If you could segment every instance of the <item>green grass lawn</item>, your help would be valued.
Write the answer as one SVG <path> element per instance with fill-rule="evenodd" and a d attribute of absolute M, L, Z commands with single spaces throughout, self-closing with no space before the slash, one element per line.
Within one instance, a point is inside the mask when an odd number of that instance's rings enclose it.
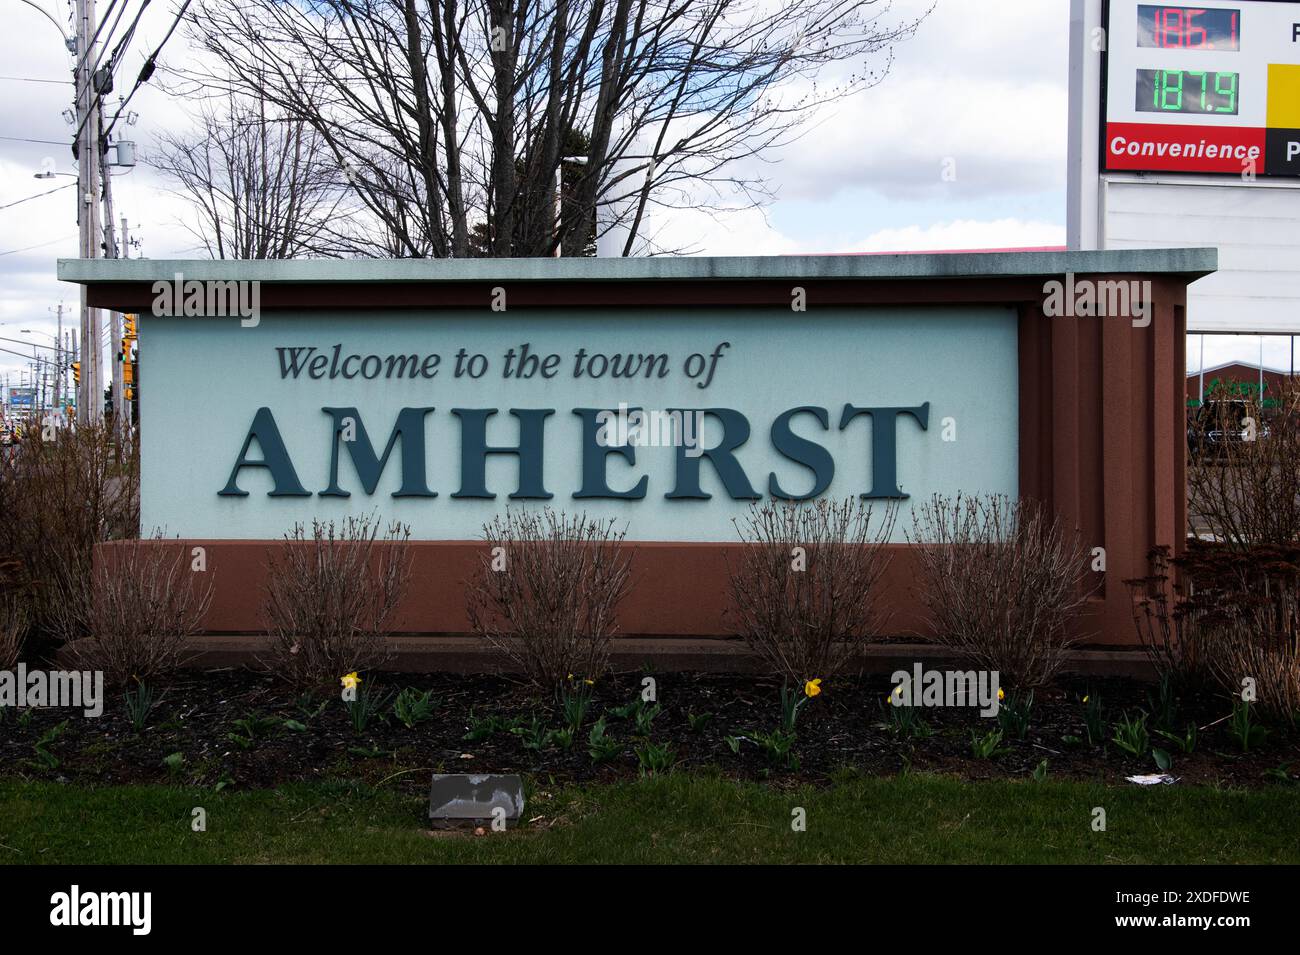
<path fill-rule="evenodd" d="M 623 862 L 740 863 L 765 862 L 923 863 L 1300 863 L 1300 790 L 1280 788 L 1246 792 L 1175 786 L 1144 789 L 1048 781 L 968 783 L 920 774 L 889 778 L 844 778 L 831 787 L 786 790 L 706 776 L 673 775 L 614 785 L 530 792 L 527 816 L 544 818 L 513 832 L 480 837 L 426 833 L 424 801 L 386 789 L 339 783 L 288 786 L 274 790 L 224 791 L 148 786 L 89 788 L 46 783 L 0 782 L 0 860 L 12 863 L 288 863 Z M 207 811 L 207 832 L 191 832 L 191 810 L 198 805 Z M 793 807 L 806 809 L 807 831 L 791 831 Z M 1106 809 L 1107 832 L 1092 831 L 1093 807 Z"/>

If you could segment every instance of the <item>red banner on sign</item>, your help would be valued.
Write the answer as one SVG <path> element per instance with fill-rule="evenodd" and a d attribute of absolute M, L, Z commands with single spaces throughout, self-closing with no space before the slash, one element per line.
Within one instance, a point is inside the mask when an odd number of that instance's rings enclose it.
<path fill-rule="evenodd" d="M 1111 170 L 1223 173 L 1264 173 L 1265 128 L 1121 123 L 1108 123 L 1105 147 L 1105 168 Z"/>

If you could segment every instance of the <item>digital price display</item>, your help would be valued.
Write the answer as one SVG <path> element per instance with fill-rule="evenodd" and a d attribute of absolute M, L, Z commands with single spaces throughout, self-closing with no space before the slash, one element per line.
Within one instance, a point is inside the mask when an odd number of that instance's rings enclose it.
<path fill-rule="evenodd" d="M 1239 73 L 1180 70 L 1151 70 L 1139 69 L 1137 80 L 1137 110 L 1143 112 L 1237 114 Z"/>
<path fill-rule="evenodd" d="M 1237 9 L 1209 9 L 1201 7 L 1181 7 L 1141 4 L 1138 9 L 1138 31 L 1137 44 L 1139 48 L 1180 49 L 1235 51 L 1240 50 L 1240 29 L 1241 11 Z"/>
<path fill-rule="evenodd" d="M 1103 169 L 1108 171 L 1169 172 L 1300 177 L 1300 4 L 1292 0 L 1213 0 L 1195 5 L 1171 5 L 1122 0 L 1110 0 L 1107 11 L 1105 65 L 1103 72 Z"/>

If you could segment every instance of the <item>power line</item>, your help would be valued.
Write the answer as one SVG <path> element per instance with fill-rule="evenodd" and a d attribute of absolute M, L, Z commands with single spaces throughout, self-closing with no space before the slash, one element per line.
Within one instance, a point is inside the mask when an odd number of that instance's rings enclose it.
<path fill-rule="evenodd" d="M 95 32 L 86 46 L 85 50 L 78 51 L 79 57 L 79 62 L 75 63 L 74 72 L 85 64 L 90 52 L 94 47 L 99 38 L 100 34 L 116 6 L 117 0 L 111 0 L 108 10 L 104 14 L 98 24 Z"/>
<path fill-rule="evenodd" d="M 144 11 L 148 7 L 150 0 L 146 0 L 143 4 L 126 33 L 112 48 L 109 58 L 108 68 L 112 68 L 122 47 L 129 42 Z M 92 75 L 100 65 L 103 54 L 125 13 L 127 5 L 124 3 L 108 32 L 104 37 L 104 44 L 91 69 Z M 111 14 L 117 0 L 113 0 L 101 23 L 101 27 Z"/>
<path fill-rule="evenodd" d="M 111 74 L 114 69 L 123 46 L 132 38 L 139 21 L 152 0 L 145 0 L 125 33 L 113 48 L 104 67 Z M 103 99 L 103 91 L 96 89 L 87 111 L 74 135 L 74 139 L 79 137 L 87 122 L 96 112 Z M 87 81 L 96 87 L 95 75 L 99 70 L 101 59 L 97 59 L 87 72 Z M 112 10 L 112 5 L 100 25 L 101 29 Z M 94 38 L 87 47 L 86 56 L 94 46 Z M 117 17 L 119 21 L 126 8 L 125 4 Z M 105 130 L 101 136 L 106 136 L 109 130 Z M 94 36 L 98 37 L 98 28 Z M 116 21 L 113 29 L 116 29 Z"/>
<path fill-rule="evenodd" d="M 6 256 L 12 254 L 16 254 L 44 247 L 66 241 L 72 238 L 76 238 L 76 236 L 66 236 L 61 238 L 17 249 L 0 252 L 0 256 Z"/>
<path fill-rule="evenodd" d="M 111 132 L 116 122 L 136 92 L 152 75 L 156 67 L 156 59 L 182 20 L 191 0 L 185 0 L 167 33 L 143 65 L 134 85 L 123 102 L 119 106 L 108 126 L 104 133 L 105 137 Z"/>
<path fill-rule="evenodd" d="M 38 356 L 29 355 L 6 348 L 0 347 L 0 352 L 16 355 L 24 359 L 28 362 L 39 361 L 49 361 L 46 359 L 42 359 Z M 39 347 L 48 347 L 46 346 L 36 346 Z"/>
<path fill-rule="evenodd" d="M 45 192 L 31 196 L 0 206 L 0 210 L 4 210 L 31 200 L 52 194 L 52 193 L 77 185 L 77 183 L 67 183 Z"/>
<path fill-rule="evenodd" d="M 23 77 L 0 76 L 0 80 L 50 84 L 60 84 L 73 85 L 72 80 L 47 79 Z"/>
<path fill-rule="evenodd" d="M 3 341 L 28 345 L 34 349 L 42 349 L 59 352 L 63 351 L 61 345 L 47 345 L 37 342 L 29 342 L 25 340 L 6 337 L 0 337 L 0 341 Z M 33 355 L 32 358 L 39 358 L 40 356 Z"/>
<path fill-rule="evenodd" d="M 40 144 L 57 145 L 66 146 L 70 144 L 70 141 L 54 141 L 38 139 L 4 136 L 0 136 L 0 140 Z"/>

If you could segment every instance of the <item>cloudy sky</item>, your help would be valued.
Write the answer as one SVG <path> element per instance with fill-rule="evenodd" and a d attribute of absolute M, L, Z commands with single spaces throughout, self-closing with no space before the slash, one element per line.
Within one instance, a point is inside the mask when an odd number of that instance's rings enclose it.
<path fill-rule="evenodd" d="M 962 0 L 941 0 L 914 39 L 897 47 L 892 72 L 879 86 L 831 107 L 802 139 L 767 158 L 777 198 L 766 208 L 715 219 L 685 212 L 668 226 L 716 255 L 845 252 L 1057 245 L 1064 243 L 1067 122 L 1068 0 L 998 0 L 993 5 Z M 50 343 L 58 302 L 64 302 L 66 320 L 76 322 L 76 289 L 55 280 L 55 258 L 77 255 L 73 179 L 35 180 L 42 168 L 73 172 L 68 142 L 73 129 L 59 115 L 70 105 L 69 58 L 52 23 L 21 0 L 0 0 L 5 29 L 0 34 L 0 208 L 0 310 L 0 347 L 29 354 L 31 347 L 2 339 Z M 142 161 L 134 170 L 114 176 L 114 200 L 141 245 L 130 253 L 155 258 L 194 255 L 193 240 L 176 223 L 182 207 L 146 162 L 158 130 L 186 128 L 185 105 L 146 85 L 130 103 L 139 121 L 125 132 L 138 143 Z M 128 82 L 170 23 L 174 3 L 160 0 L 145 10 L 118 85 Z M 67 0 L 32 0 L 65 24 L 71 7 Z M 15 378 L 27 361 L 0 350 L 0 372 Z M 923 10 L 932 0 L 893 0 L 900 16 Z M 188 54 L 178 32 L 164 60 Z M 49 196 L 8 205 L 63 185 Z"/>

